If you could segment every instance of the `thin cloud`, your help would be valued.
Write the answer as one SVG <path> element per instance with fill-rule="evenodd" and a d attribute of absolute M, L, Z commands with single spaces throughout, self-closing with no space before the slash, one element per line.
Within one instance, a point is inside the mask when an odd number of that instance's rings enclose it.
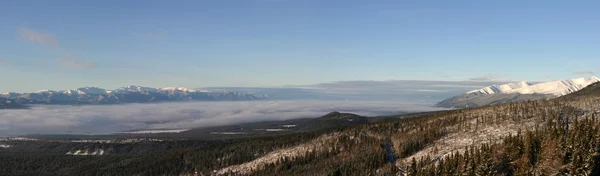
<path fill-rule="evenodd" d="M 504 77 L 504 75 L 497 75 L 489 73 L 481 77 L 468 78 L 470 79 L 468 80 L 477 81 L 486 81 L 493 80 Z"/>
<path fill-rule="evenodd" d="M 57 46 L 60 45 L 60 41 L 52 34 L 44 32 L 37 31 L 30 28 L 24 27 L 22 27 L 17 30 L 21 39 L 25 41 L 43 45 L 53 46 Z"/>
<path fill-rule="evenodd" d="M 416 91 L 421 92 L 444 92 L 442 90 L 438 90 L 428 89 L 419 89 Z"/>
<path fill-rule="evenodd" d="M 45 32 L 38 31 L 27 27 L 22 27 L 18 29 L 19 36 L 23 40 L 29 42 L 47 46 L 54 46 L 53 49 L 54 50 L 61 53 L 64 53 L 65 57 L 56 59 L 56 64 L 62 68 L 77 69 L 92 69 L 97 67 L 97 64 L 88 58 L 75 56 L 70 53 L 68 49 L 63 48 L 60 46 L 61 42 L 52 34 Z"/>
<path fill-rule="evenodd" d="M 594 75 L 595 73 L 591 71 L 581 71 L 577 72 L 573 72 L 574 75 Z"/>

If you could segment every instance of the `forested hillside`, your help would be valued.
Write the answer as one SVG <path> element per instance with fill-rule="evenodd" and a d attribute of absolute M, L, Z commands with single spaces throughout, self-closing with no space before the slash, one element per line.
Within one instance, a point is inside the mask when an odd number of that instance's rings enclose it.
<path fill-rule="evenodd" d="M 263 175 L 467 175 L 600 175 L 600 91 L 596 83 L 578 93 L 549 101 L 531 101 L 441 112 L 412 116 L 400 116 L 395 120 L 355 125 L 340 128 L 275 136 L 208 142 L 188 145 L 170 149 L 145 150 L 140 153 L 116 153 L 100 156 L 70 156 L 58 154 L 28 154 L 0 149 L 0 173 L 17 174 L 30 174 L 37 173 L 79 175 Z M 363 120 L 362 118 L 333 113 L 330 119 Z"/>

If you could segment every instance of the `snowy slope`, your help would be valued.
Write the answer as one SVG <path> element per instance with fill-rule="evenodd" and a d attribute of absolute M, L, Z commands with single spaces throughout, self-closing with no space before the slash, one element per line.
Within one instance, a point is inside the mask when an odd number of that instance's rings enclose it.
<path fill-rule="evenodd" d="M 471 94 L 486 95 L 499 93 L 508 94 L 518 93 L 519 94 L 549 94 L 557 96 L 562 96 L 579 90 L 593 83 L 600 81 L 597 77 L 593 76 L 589 78 L 581 78 L 561 80 L 533 84 L 526 82 L 511 83 L 500 85 L 494 85 L 490 86 L 480 89 L 467 92 L 467 94 Z"/>
<path fill-rule="evenodd" d="M 509 91 L 526 87 L 530 86 L 533 84 L 523 81 L 521 82 L 504 84 L 500 85 L 494 85 L 483 88 L 482 89 L 474 90 L 467 92 L 467 94 L 473 93 L 482 94 L 488 94 L 501 93 Z"/>
<path fill-rule="evenodd" d="M 554 81 L 541 83 L 530 86 L 512 90 L 505 92 L 508 93 L 532 94 L 550 94 L 558 96 L 562 96 L 582 89 L 589 85 L 600 81 L 597 77 L 593 76 L 589 78 L 582 78 L 563 80 Z"/>
<path fill-rule="evenodd" d="M 435 105 L 439 107 L 456 108 L 475 107 L 494 104 L 511 103 L 509 102 L 544 100 L 566 95 L 581 90 L 587 86 L 600 81 L 597 77 L 592 76 L 588 78 L 581 78 L 560 80 L 533 84 L 526 82 L 519 82 L 500 85 L 494 85 L 471 91 L 443 100 Z"/>

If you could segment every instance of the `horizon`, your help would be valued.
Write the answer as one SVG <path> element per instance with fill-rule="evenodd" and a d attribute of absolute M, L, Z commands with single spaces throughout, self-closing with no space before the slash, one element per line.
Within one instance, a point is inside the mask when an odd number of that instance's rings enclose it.
<path fill-rule="evenodd" d="M 350 80 L 342 81 L 326 82 L 304 85 L 290 85 L 268 86 L 236 86 L 224 87 L 220 86 L 202 87 L 186 87 L 178 86 L 156 87 L 141 85 L 127 85 L 116 87 L 109 88 L 98 86 L 80 86 L 72 88 L 54 89 L 38 89 L 31 91 L 25 91 L 21 90 L 15 91 L 3 91 L 0 88 L 0 93 L 30 93 L 44 91 L 58 91 L 73 90 L 79 88 L 98 88 L 108 90 L 113 90 L 126 87 L 133 86 L 155 88 L 159 89 L 170 88 L 186 88 L 194 90 L 207 89 L 224 89 L 233 88 L 231 89 L 240 88 L 267 88 L 265 89 L 274 88 L 315 88 L 315 86 L 326 84 L 353 83 L 351 82 L 452 82 L 459 83 L 457 82 L 474 83 L 490 83 L 486 86 L 490 86 L 502 84 L 522 82 L 527 82 L 536 84 L 546 82 L 586 78 L 599 78 L 594 75 L 589 76 L 571 77 L 570 78 L 558 79 L 546 81 L 517 80 L 489 80 L 485 81 L 471 80 Z"/>

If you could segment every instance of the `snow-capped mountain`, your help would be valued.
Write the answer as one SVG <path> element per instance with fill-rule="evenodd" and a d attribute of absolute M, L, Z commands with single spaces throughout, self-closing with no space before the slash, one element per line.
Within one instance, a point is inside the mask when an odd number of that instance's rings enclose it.
<path fill-rule="evenodd" d="M 19 109 L 26 108 L 26 107 L 19 104 L 10 99 L 5 98 L 1 97 L 0 98 L 0 109 Z M 2 95 L 4 95 L 3 93 Z"/>
<path fill-rule="evenodd" d="M 509 94 L 513 93 L 526 94 L 550 94 L 558 96 L 562 96 L 582 89 L 587 86 L 596 82 L 600 81 L 597 77 L 593 76 L 589 78 L 581 78 L 561 80 L 540 83 L 536 84 L 532 84 L 524 81 L 515 83 L 511 83 L 500 85 L 494 85 L 479 89 L 466 92 L 466 94 L 477 94 L 486 95 L 498 93 Z"/>
<path fill-rule="evenodd" d="M 441 107 L 456 108 L 480 106 L 486 105 L 520 101 L 548 99 L 566 95 L 580 90 L 593 83 L 600 82 L 599 78 L 594 76 L 587 78 L 582 78 L 559 80 L 534 84 L 525 81 L 498 85 L 494 85 L 475 90 L 469 91 L 465 93 L 445 100 L 438 103 L 437 106 Z"/>
<path fill-rule="evenodd" d="M 22 95 L 21 93 L 11 92 L 8 92 L 0 94 L 0 97 L 8 98 L 11 99 L 15 97 L 21 96 Z"/>
<path fill-rule="evenodd" d="M 265 99 L 264 97 L 260 97 L 249 94 L 237 92 L 218 92 L 216 93 L 204 91 L 198 91 L 183 87 L 177 87 L 155 88 L 132 85 L 111 90 L 94 87 L 84 87 L 68 90 L 56 91 L 48 90 L 44 90 L 31 93 L 6 93 L 0 94 L 0 98 L 10 99 L 21 104 L 63 104 L 67 105 L 80 104 L 105 104 L 134 103 L 161 102 L 166 101 L 236 101 L 259 100 Z"/>
<path fill-rule="evenodd" d="M 511 83 L 510 83 L 499 85 L 494 85 L 486 87 L 485 87 L 481 89 L 473 90 L 466 93 L 468 94 L 472 94 L 470 93 L 477 94 L 491 94 L 508 92 L 509 91 L 526 87 L 534 85 L 525 81 L 521 81 L 523 82 Z"/>
<path fill-rule="evenodd" d="M 541 83 L 530 86 L 528 86 L 521 88 L 508 91 L 505 93 L 533 94 L 551 94 L 557 96 L 561 96 L 566 95 L 573 92 L 579 91 L 587 86 L 600 81 L 597 77 L 593 76 L 589 78 L 582 78 L 563 80 L 554 81 Z"/>
<path fill-rule="evenodd" d="M 80 87 L 82 88 L 77 88 L 76 91 L 80 94 L 106 94 L 108 90 L 96 87 Z"/>
<path fill-rule="evenodd" d="M 124 87 L 119 88 L 111 91 L 112 92 L 138 92 L 147 91 L 154 92 L 158 90 L 156 88 L 146 87 L 131 85 L 130 86 Z"/>

